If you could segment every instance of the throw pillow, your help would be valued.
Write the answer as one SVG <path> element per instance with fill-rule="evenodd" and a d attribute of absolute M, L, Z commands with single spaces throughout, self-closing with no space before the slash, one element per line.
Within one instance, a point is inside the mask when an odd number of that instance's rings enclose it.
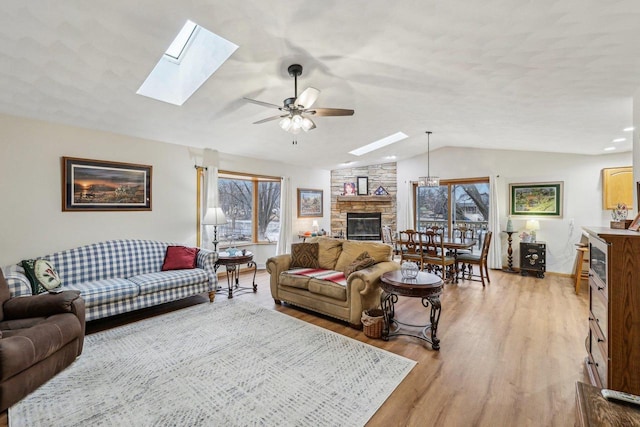
<path fill-rule="evenodd" d="M 376 264 L 376 260 L 373 258 L 365 251 L 360 254 L 357 258 L 344 269 L 344 275 L 346 279 L 350 274 L 354 272 L 371 266 Z"/>
<path fill-rule="evenodd" d="M 182 246 L 168 246 L 166 252 L 161 271 L 184 269 L 194 269 L 197 265 L 197 257 L 199 250 L 198 248 L 193 248 Z"/>
<path fill-rule="evenodd" d="M 297 243 L 291 245 L 291 261 L 290 268 L 319 268 L 318 257 L 319 247 L 318 243 Z"/>
<path fill-rule="evenodd" d="M 21 264 L 25 271 L 25 274 L 31 283 L 32 289 L 32 293 L 34 295 L 53 290 L 60 287 L 62 283 L 59 275 L 50 261 L 43 259 L 30 259 L 28 260 L 23 260 Z"/>

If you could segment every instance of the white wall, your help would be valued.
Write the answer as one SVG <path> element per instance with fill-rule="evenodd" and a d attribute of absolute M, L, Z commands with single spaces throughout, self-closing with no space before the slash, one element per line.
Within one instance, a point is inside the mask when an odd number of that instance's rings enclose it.
<path fill-rule="evenodd" d="M 204 150 L 113 134 L 3 115 L 0 115 L 0 192 L 2 199 L 0 206 L 0 266 L 82 245 L 105 240 L 123 238 L 141 238 L 196 245 L 196 172 L 193 165 L 202 164 Z M 61 212 L 61 160 L 63 156 L 153 165 L 152 192 L 152 211 L 120 212 Z M 231 156 L 219 153 L 220 169 L 278 176 L 291 176 L 292 196 L 293 232 L 311 227 L 311 220 L 298 220 L 295 209 L 297 187 L 321 188 L 325 190 L 323 227 L 329 226 L 329 196 L 330 171 L 306 168 Z M 275 249 L 275 244 L 260 248 L 256 261 L 261 265 Z"/>
<path fill-rule="evenodd" d="M 601 170 L 607 167 L 630 166 L 632 162 L 632 152 L 593 156 L 515 151 L 462 148 L 443 148 L 431 152 L 430 164 L 432 175 L 438 175 L 441 179 L 483 177 L 499 174 L 498 183 L 502 230 L 506 227 L 509 200 L 508 189 L 509 183 L 564 181 L 564 198 L 563 217 L 559 219 L 540 218 L 540 229 L 537 233 L 537 240 L 547 241 L 547 271 L 572 274 L 575 257 L 575 243 L 579 241 L 583 226 L 609 226 L 610 212 L 602 210 L 602 187 Z M 426 155 L 398 162 L 398 229 L 406 228 L 408 182 L 426 174 L 427 159 Z M 506 265 L 506 235 L 494 232 L 494 238 L 500 237 L 503 249 L 504 265 Z M 519 253 L 518 246 L 519 239 L 514 234 L 514 266 L 518 266 Z M 512 219 L 515 230 L 524 230 L 525 219 Z M 635 209 L 628 214 L 631 219 L 635 216 Z"/>

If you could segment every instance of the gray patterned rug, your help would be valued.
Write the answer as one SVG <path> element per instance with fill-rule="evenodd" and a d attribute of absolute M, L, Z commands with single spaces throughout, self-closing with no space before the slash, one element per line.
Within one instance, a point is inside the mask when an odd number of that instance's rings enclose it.
<path fill-rule="evenodd" d="M 237 299 L 199 305 L 88 336 L 82 356 L 68 368 L 11 409 L 9 413 L 10 426 L 357 426 L 364 425 L 414 366 L 415 362 L 274 311 Z"/>

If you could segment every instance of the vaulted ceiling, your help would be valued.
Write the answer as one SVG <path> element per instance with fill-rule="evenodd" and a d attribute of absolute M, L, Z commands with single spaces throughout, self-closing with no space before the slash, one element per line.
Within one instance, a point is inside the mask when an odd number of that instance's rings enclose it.
<path fill-rule="evenodd" d="M 632 124 L 632 94 L 640 88 L 640 2 L 636 0 L 427 0 L 392 2 L 378 0 L 320 1 L 243 0 L 141 1 L 10 1 L 0 2 L 0 52 L 0 112 L 183 145 L 205 147 L 233 154 L 333 169 L 349 159 L 374 164 L 393 154 L 402 159 L 426 153 L 426 130 L 432 131 L 431 148 L 454 146 L 592 154 L 598 154 L 617 137 L 627 140 L 616 144 L 619 151 L 631 150 L 631 133 L 621 131 Z M 227 62 L 182 106 L 169 105 L 135 93 L 187 18 L 240 46 Z M 293 95 L 293 81 L 286 70 L 292 62 L 304 65 L 298 91 L 312 85 L 322 91 L 314 106 L 355 109 L 354 117 L 314 117 L 318 129 L 294 136 L 280 129 L 277 120 L 257 125 L 251 123 L 279 112 L 243 101 L 243 96 L 276 104 Z M 410 138 L 357 159 L 347 151 L 400 131 Z"/>

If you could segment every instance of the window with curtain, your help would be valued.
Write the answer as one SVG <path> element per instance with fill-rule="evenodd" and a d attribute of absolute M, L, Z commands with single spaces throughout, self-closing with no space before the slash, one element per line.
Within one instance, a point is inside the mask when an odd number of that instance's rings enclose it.
<path fill-rule="evenodd" d="M 218 175 L 219 204 L 225 214 L 228 221 L 227 225 L 218 227 L 218 234 L 223 245 L 226 241 L 259 243 L 264 242 L 275 242 L 278 238 L 280 223 L 280 205 L 281 181 L 279 177 L 272 177 L 220 171 Z"/>
<path fill-rule="evenodd" d="M 490 201 L 489 178 L 477 178 L 446 180 L 441 180 L 439 187 L 430 187 L 414 185 L 414 221 L 417 230 L 421 231 L 434 226 L 442 227 L 447 235 L 451 235 L 451 231 L 457 226 L 461 225 L 478 230 L 486 230 L 488 225 Z"/>

